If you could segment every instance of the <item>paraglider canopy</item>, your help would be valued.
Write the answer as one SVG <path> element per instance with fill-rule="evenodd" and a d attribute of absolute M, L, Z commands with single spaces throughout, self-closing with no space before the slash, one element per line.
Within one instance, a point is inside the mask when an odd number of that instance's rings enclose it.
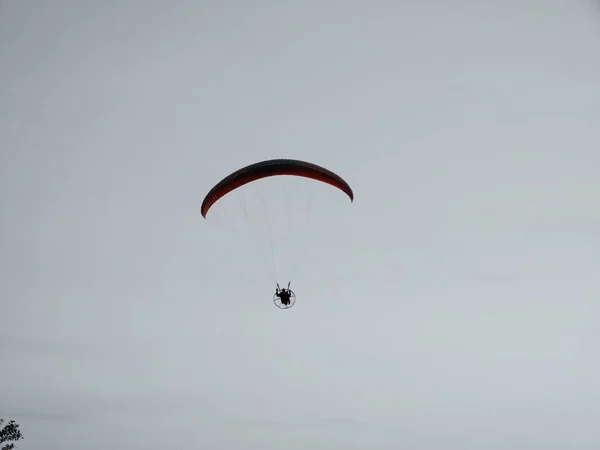
<path fill-rule="evenodd" d="M 211 189 L 205 197 L 202 203 L 201 210 L 202 215 L 205 219 L 209 210 L 215 202 L 233 190 L 253 181 L 268 177 L 280 175 L 298 176 L 312 179 L 327 183 L 341 190 L 348 195 L 352 202 L 354 199 L 354 194 L 349 184 L 338 175 L 322 167 L 315 164 L 303 161 L 290 159 L 273 159 L 252 164 L 240 169 L 226 177 Z"/>

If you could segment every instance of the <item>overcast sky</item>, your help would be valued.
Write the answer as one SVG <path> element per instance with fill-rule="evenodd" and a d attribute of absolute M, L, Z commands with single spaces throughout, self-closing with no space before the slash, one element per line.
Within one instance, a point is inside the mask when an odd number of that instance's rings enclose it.
<path fill-rule="evenodd" d="M 188 449 L 549 450 L 600 449 L 600 207 L 600 9 L 585 0 L 288 2 L 5 0 L 0 3 L 0 417 L 18 420 L 26 437 L 18 448 L 30 450 Z M 331 197 L 340 217 L 330 217 L 310 245 L 293 285 L 299 299 L 288 312 L 273 307 L 274 278 L 243 220 L 233 233 L 200 216 L 200 202 L 215 182 L 243 165 L 279 156 L 308 160 L 336 171 L 353 186 L 357 199 L 351 206 L 343 196 Z"/>

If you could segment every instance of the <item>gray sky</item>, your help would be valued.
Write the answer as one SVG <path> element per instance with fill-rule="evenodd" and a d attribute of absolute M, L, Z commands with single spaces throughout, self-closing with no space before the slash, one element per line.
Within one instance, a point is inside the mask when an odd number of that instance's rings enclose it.
<path fill-rule="evenodd" d="M 31 450 L 191 448 L 451 450 L 596 449 L 600 447 L 600 368 L 598 361 L 600 302 L 600 128 L 600 12 L 591 2 L 572 0 L 346 2 L 4 1 L 0 5 L 0 198 L 1 204 L 0 269 L 0 417 L 18 420 L 26 436 L 19 448 Z M 357 196 L 352 206 L 337 197 L 342 215 L 320 230 L 293 284 L 299 300 L 289 312 L 272 305 L 273 280 L 249 233 L 229 233 L 199 215 L 201 199 L 215 182 L 240 166 L 276 156 L 309 160 L 335 170 L 350 182 Z"/>

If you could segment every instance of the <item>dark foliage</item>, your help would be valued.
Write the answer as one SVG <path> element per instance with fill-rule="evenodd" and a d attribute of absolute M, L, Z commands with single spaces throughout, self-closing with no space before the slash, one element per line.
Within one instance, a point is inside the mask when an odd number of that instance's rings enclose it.
<path fill-rule="evenodd" d="M 11 450 L 15 448 L 15 442 L 23 438 L 22 434 L 17 423 L 13 420 L 9 421 L 6 425 L 3 426 L 4 422 L 4 419 L 0 419 L 0 444 L 7 443 L 0 450 Z"/>

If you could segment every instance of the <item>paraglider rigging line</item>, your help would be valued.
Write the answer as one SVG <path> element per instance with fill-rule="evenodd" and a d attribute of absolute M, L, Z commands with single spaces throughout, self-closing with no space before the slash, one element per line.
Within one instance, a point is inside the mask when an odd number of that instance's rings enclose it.
<path fill-rule="evenodd" d="M 325 217 L 322 213 L 317 225 L 308 235 L 304 237 L 304 242 L 302 246 L 298 246 L 296 250 L 292 265 L 292 274 L 290 277 L 291 279 L 295 278 L 298 267 L 298 264 L 307 253 L 307 247 L 311 245 L 315 239 L 318 233 L 323 226 Z M 307 204 L 306 210 L 307 212 L 312 209 L 312 206 L 315 198 L 311 196 Z M 331 199 L 328 200 L 327 205 L 324 209 L 329 209 L 331 205 L 330 204 Z"/>
<path fill-rule="evenodd" d="M 258 187 L 256 187 L 256 192 L 260 199 L 263 209 L 267 226 L 271 256 L 275 278 L 277 281 L 277 272 L 273 245 L 271 233 L 271 229 L 269 220 L 268 213 L 264 200 L 262 196 L 258 190 Z"/>
<path fill-rule="evenodd" d="M 257 226 L 250 216 L 248 212 L 245 197 L 241 202 L 245 216 L 249 222 L 253 227 L 258 235 L 260 235 L 259 231 L 257 230 Z M 263 260 L 267 267 L 267 270 L 271 272 L 271 274 L 274 278 L 274 281 L 277 281 L 277 279 L 275 271 L 275 267 L 271 268 L 268 260 L 266 261 Z M 258 243 L 263 257 L 264 257 L 266 252 L 263 243 L 262 239 L 258 238 L 254 240 Z"/>

